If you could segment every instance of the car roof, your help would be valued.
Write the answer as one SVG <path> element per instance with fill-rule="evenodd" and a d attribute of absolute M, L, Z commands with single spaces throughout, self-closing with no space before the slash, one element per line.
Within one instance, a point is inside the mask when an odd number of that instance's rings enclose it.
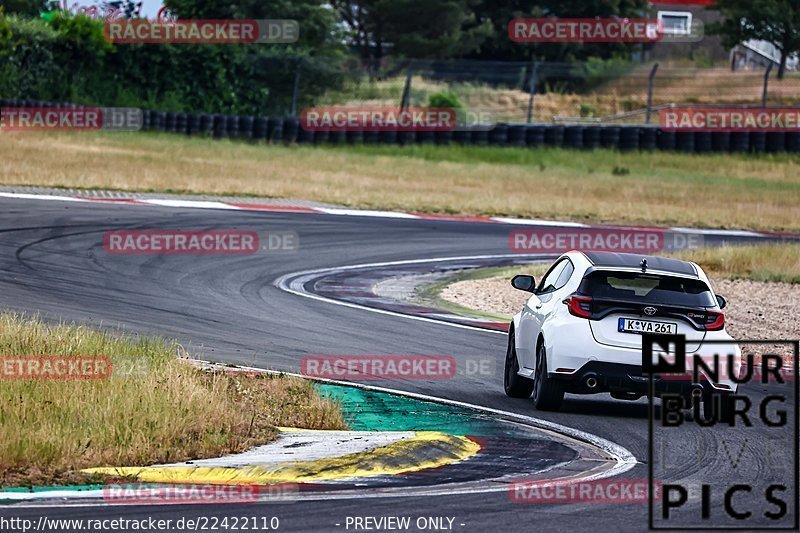
<path fill-rule="evenodd" d="M 692 263 L 676 259 L 642 254 L 621 253 L 598 251 L 584 251 L 583 253 L 593 266 L 598 267 L 623 268 L 633 268 L 640 269 L 643 258 L 647 260 L 647 270 L 657 270 L 659 271 L 699 277 L 698 273 Z"/>

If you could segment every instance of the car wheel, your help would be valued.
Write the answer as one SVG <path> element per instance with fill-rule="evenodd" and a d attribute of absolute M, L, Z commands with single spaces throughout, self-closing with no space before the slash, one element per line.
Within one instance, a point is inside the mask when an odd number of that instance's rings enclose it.
<path fill-rule="evenodd" d="M 548 377 L 548 373 L 544 342 L 541 342 L 537 348 L 536 367 L 534 382 L 533 398 L 535 407 L 540 410 L 550 410 L 554 411 L 560 409 L 563 399 L 565 393 L 563 383 Z"/>
<path fill-rule="evenodd" d="M 703 416 L 706 420 L 710 420 L 713 412 L 717 415 L 716 420 L 721 423 L 729 424 L 733 420 L 734 406 L 734 402 L 729 393 L 714 392 L 703 394 Z M 718 401 L 719 403 L 715 407 L 714 403 Z"/>
<path fill-rule="evenodd" d="M 518 375 L 519 367 L 515 347 L 513 326 L 509 328 L 507 354 L 506 352 L 504 375 L 504 389 L 507 396 L 514 398 L 529 398 L 533 390 L 534 383 L 533 380 Z"/>

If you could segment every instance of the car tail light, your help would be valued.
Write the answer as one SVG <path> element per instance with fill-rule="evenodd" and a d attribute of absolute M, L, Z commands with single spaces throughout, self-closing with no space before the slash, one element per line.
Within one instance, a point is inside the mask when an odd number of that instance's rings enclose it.
<path fill-rule="evenodd" d="M 724 313 L 709 311 L 706 320 L 706 330 L 710 331 L 714 331 L 723 329 L 725 324 L 725 317 Z"/>
<path fill-rule="evenodd" d="M 570 313 L 575 316 L 583 318 L 589 318 L 591 315 L 591 303 L 592 299 L 589 297 L 577 296 L 573 295 L 563 301 L 568 307 Z"/>

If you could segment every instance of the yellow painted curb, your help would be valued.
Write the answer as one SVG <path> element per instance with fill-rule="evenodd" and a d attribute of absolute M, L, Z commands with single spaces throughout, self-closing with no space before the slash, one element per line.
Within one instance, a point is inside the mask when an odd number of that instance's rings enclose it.
<path fill-rule="evenodd" d="M 134 477 L 141 481 L 157 483 L 240 484 L 308 483 L 370 476 L 399 474 L 443 466 L 467 459 L 480 451 L 480 445 L 469 438 L 430 431 L 418 431 L 413 438 L 398 441 L 388 445 L 357 453 L 311 461 L 300 461 L 277 464 L 273 466 L 253 466 L 241 468 L 221 467 L 105 467 L 85 469 L 81 472 L 124 477 Z"/>

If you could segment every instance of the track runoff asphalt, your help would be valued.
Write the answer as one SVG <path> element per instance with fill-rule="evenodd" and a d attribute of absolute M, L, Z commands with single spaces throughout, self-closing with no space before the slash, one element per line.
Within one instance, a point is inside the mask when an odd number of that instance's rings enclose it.
<path fill-rule="evenodd" d="M 607 396 L 568 396 L 560 413 L 534 411 L 531 401 L 506 398 L 502 389 L 502 364 L 506 341 L 504 335 L 382 314 L 299 297 L 273 286 L 275 279 L 292 272 L 355 264 L 488 254 L 509 254 L 509 225 L 447 221 L 192 209 L 1 198 L 0 203 L 0 292 L 5 309 L 41 313 L 45 318 L 71 320 L 176 338 L 205 359 L 297 372 L 302 358 L 310 354 L 453 354 L 458 364 L 489 358 L 497 362 L 494 373 L 459 374 L 450 379 L 384 379 L 379 385 L 541 418 L 622 444 L 639 462 L 622 477 L 632 481 L 648 480 L 648 403 L 616 401 Z M 410 518 L 408 530 L 514 531 L 534 529 L 544 531 L 642 531 L 648 528 L 648 504 L 591 501 L 520 503 L 501 491 L 488 494 L 439 494 L 435 496 L 372 497 L 367 493 L 355 498 L 288 503 L 91 507 L 2 508 L 0 518 L 91 518 L 216 519 L 239 517 L 278 517 L 282 531 L 406 530 L 405 521 L 386 521 L 390 517 Z M 716 514 L 723 505 L 723 491 L 739 468 L 765 478 L 782 478 L 792 491 L 792 449 L 772 449 L 768 432 L 705 428 L 689 423 L 673 429 L 655 445 L 671 459 L 662 481 L 712 486 L 710 505 Z M 291 252 L 265 252 L 248 255 L 117 255 L 104 252 L 103 233 L 123 229 L 234 229 L 260 232 L 296 232 L 300 247 Z M 777 509 L 760 494 L 735 494 L 732 501 L 757 515 Z M 701 497 L 693 489 L 681 515 L 695 520 L 678 522 L 681 527 L 701 523 Z M 769 386 L 746 385 L 755 403 L 770 392 Z M 705 243 L 739 239 L 708 234 Z M 796 492 L 788 500 L 790 517 L 797 498 Z M 790 421 L 795 411 L 788 407 Z"/>

